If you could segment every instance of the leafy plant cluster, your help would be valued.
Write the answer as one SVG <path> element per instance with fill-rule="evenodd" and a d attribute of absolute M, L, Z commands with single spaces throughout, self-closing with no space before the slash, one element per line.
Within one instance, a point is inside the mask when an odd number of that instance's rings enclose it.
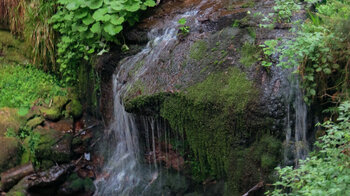
<path fill-rule="evenodd" d="M 292 167 L 278 168 L 279 180 L 274 185 L 277 189 L 267 192 L 267 195 L 330 195 L 350 195 L 350 138 L 350 102 L 348 101 L 341 104 L 338 109 L 339 115 L 336 122 L 328 121 L 322 124 L 322 128 L 327 129 L 327 134 L 319 138 L 319 140 L 315 144 L 318 150 L 312 153 L 309 158 L 301 162 L 300 167 L 294 170 Z"/>
<path fill-rule="evenodd" d="M 179 29 L 181 34 L 183 35 L 187 35 L 190 31 L 190 27 L 186 25 L 187 21 L 185 18 L 180 18 L 178 22 L 180 25 Z"/>
<path fill-rule="evenodd" d="M 60 70 L 68 84 L 75 81 L 76 77 L 76 69 L 79 65 L 86 64 L 92 54 L 101 54 L 106 51 L 107 47 L 106 42 L 114 42 L 118 43 L 117 36 L 123 29 L 123 24 L 127 22 L 131 25 L 138 21 L 139 16 L 138 11 L 148 9 L 146 8 L 156 6 L 155 0 L 58 0 L 59 7 L 57 12 L 51 19 L 54 29 L 58 30 L 61 35 L 58 45 L 58 59 L 57 61 L 60 65 Z"/>
<path fill-rule="evenodd" d="M 279 54 L 277 65 L 286 68 L 297 68 L 297 72 L 302 76 L 303 84 L 305 91 L 305 101 L 309 103 L 316 98 L 322 99 L 327 98 L 326 100 L 331 102 L 340 103 L 340 98 L 348 97 L 349 81 L 350 51 L 350 1 L 330 0 L 323 3 L 316 4 L 316 13 L 309 12 L 309 18 L 302 24 L 292 29 L 295 37 L 289 40 L 271 40 L 267 41 L 262 45 L 265 55 L 269 57 L 274 54 Z M 272 65 L 271 59 L 262 63 L 267 66 Z"/>
<path fill-rule="evenodd" d="M 38 98 L 49 99 L 55 96 L 61 95 L 65 95 L 67 93 L 61 87 L 59 83 L 56 78 L 44 72 L 34 68 L 30 66 L 24 67 L 17 65 L 0 65 L 0 107 L 28 108 L 32 105 L 33 101 L 37 100 Z"/>

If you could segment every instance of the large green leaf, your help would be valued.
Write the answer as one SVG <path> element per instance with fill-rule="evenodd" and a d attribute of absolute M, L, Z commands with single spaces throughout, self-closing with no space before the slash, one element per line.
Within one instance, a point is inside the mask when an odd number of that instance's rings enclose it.
<path fill-rule="evenodd" d="M 103 3 L 103 0 L 86 0 L 86 2 L 85 2 L 87 6 L 91 9 L 97 9 L 101 7 L 102 7 Z"/>
<path fill-rule="evenodd" d="M 112 15 L 111 20 L 110 18 L 110 22 L 114 25 L 118 25 L 122 24 L 125 20 L 124 17 L 119 17 L 116 15 Z"/>
<path fill-rule="evenodd" d="M 79 19 L 81 19 L 88 15 L 88 10 L 84 9 L 80 9 L 76 11 L 74 15 L 74 18 Z"/>
<path fill-rule="evenodd" d="M 100 22 L 95 23 L 93 26 L 92 26 L 90 30 L 91 30 L 91 32 L 99 34 L 101 31 L 101 26 Z"/>
<path fill-rule="evenodd" d="M 83 25 L 79 25 L 77 28 L 79 32 L 83 32 L 87 31 L 88 27 L 88 26 L 81 24 Z"/>
<path fill-rule="evenodd" d="M 83 22 L 85 25 L 89 25 L 93 23 L 95 21 L 89 13 L 83 20 Z"/>
<path fill-rule="evenodd" d="M 109 11 L 108 10 L 107 8 L 103 8 L 96 10 L 93 15 L 92 17 L 97 21 L 104 21 L 105 14 Z"/>
<path fill-rule="evenodd" d="M 66 8 L 71 11 L 73 11 L 79 8 L 80 5 L 75 1 L 70 2 L 69 4 L 67 4 Z"/>
<path fill-rule="evenodd" d="M 149 7 L 154 7 L 156 4 L 154 0 L 146 0 L 146 2 L 144 2 L 144 6 L 145 5 Z"/>
<path fill-rule="evenodd" d="M 124 9 L 124 5 L 122 3 L 118 2 L 113 2 L 110 4 L 110 8 L 116 11 L 120 11 Z"/>
<path fill-rule="evenodd" d="M 135 12 L 139 10 L 140 9 L 140 5 L 138 4 L 133 4 L 131 5 L 125 5 L 125 9 L 130 12 Z"/>
<path fill-rule="evenodd" d="M 121 25 L 117 25 L 117 26 L 110 23 L 107 23 L 104 27 L 104 31 L 108 33 L 109 35 L 113 36 L 117 34 L 123 29 Z"/>

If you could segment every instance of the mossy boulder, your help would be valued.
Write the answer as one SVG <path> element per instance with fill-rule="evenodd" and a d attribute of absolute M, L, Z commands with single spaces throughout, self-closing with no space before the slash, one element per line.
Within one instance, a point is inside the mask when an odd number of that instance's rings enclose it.
<path fill-rule="evenodd" d="M 69 100 L 69 98 L 65 96 L 57 96 L 53 98 L 53 102 L 52 103 L 53 107 L 59 109 L 57 110 L 62 111 L 67 104 L 68 104 Z"/>
<path fill-rule="evenodd" d="M 1 146 L 0 151 L 0 172 L 4 171 L 5 170 L 14 167 L 19 163 L 20 159 L 21 150 L 19 141 L 15 138 L 11 137 L 0 137 L 0 142 Z"/>
<path fill-rule="evenodd" d="M 57 96 L 52 99 L 52 106 L 50 107 L 42 107 L 40 108 L 40 112 L 44 117 L 45 119 L 53 121 L 57 121 L 60 120 L 63 115 L 62 113 L 66 106 L 69 102 L 69 98 L 64 96 Z"/>
<path fill-rule="evenodd" d="M 25 122 L 25 118 L 20 116 L 17 109 L 9 108 L 1 108 L 0 111 L 0 137 L 4 135 L 8 129 L 12 129 L 15 133 L 17 133 L 19 129 L 24 122 Z"/>
<path fill-rule="evenodd" d="M 71 155 L 71 145 L 73 136 L 71 134 L 67 134 L 57 131 L 53 129 L 47 129 L 39 128 L 34 130 L 35 133 L 39 133 L 40 135 L 40 140 L 38 146 L 36 150 L 36 157 L 39 161 L 48 160 L 53 161 L 59 163 L 65 163 L 70 161 Z"/>
<path fill-rule="evenodd" d="M 61 186 L 58 192 L 59 192 L 59 195 L 73 195 L 77 193 L 91 193 L 95 192 L 96 189 L 94 184 L 92 180 L 89 178 L 81 178 L 75 173 L 74 173 L 69 176 L 67 181 Z"/>
<path fill-rule="evenodd" d="M 26 55 L 29 50 L 29 48 L 26 43 L 16 39 L 14 37 L 10 32 L 6 31 L 0 30 L 0 48 L 2 53 L 3 59 L 0 59 L 0 63 L 2 61 L 6 63 L 14 63 L 25 64 L 30 62 Z"/>
<path fill-rule="evenodd" d="M 30 129 L 34 129 L 35 128 L 39 125 L 43 124 L 45 120 L 42 116 L 39 116 L 35 117 L 27 121 L 26 126 L 30 128 Z"/>
<path fill-rule="evenodd" d="M 62 114 L 61 115 L 61 110 L 55 107 L 51 108 L 41 108 L 40 111 L 42 115 L 43 115 L 45 119 L 53 121 L 57 121 L 61 118 Z"/>
<path fill-rule="evenodd" d="M 83 112 L 83 108 L 81 104 L 77 99 L 74 99 L 68 103 L 66 107 L 66 113 L 70 116 L 71 116 L 75 119 L 77 119 L 81 117 Z"/>

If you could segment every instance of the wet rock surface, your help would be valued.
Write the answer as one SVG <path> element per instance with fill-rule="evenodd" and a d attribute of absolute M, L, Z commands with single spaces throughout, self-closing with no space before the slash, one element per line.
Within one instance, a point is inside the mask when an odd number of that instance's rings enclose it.
<path fill-rule="evenodd" d="M 121 54 L 119 50 L 112 51 L 101 59 L 100 69 L 105 70 L 102 75 L 102 109 L 107 126 L 113 115 L 113 96 L 111 88 L 112 75 L 117 69 L 120 74 L 118 78 L 119 83 L 127 86 L 123 96 L 123 101 L 127 106 L 130 101 L 139 98 L 132 107 L 137 114 L 146 115 L 155 115 L 159 112 L 158 97 L 159 93 L 172 94 L 182 93 L 186 94 L 189 88 L 204 81 L 214 73 L 226 73 L 233 68 L 245 74 L 247 79 L 252 82 L 254 87 L 258 92 L 249 103 L 240 119 L 234 119 L 233 115 L 229 125 L 234 129 L 244 123 L 244 130 L 233 136 L 235 140 L 232 149 L 235 158 L 230 167 L 230 177 L 235 180 L 236 194 L 242 193 L 258 183 L 261 178 L 268 178 L 268 173 L 274 166 L 279 158 L 280 152 L 272 152 L 263 157 L 255 154 L 256 148 L 263 143 L 260 139 L 265 134 L 282 141 L 284 137 L 285 122 L 287 111 L 285 96 L 283 92 L 288 86 L 288 74 L 280 68 L 273 67 L 264 69 L 261 65 L 261 50 L 258 46 L 266 40 L 289 35 L 289 25 L 278 24 L 272 29 L 259 28 L 260 19 L 253 14 L 260 12 L 265 15 L 270 12 L 274 1 L 234 1 L 229 0 L 209 1 L 191 0 L 178 1 L 164 1 L 157 7 L 137 26 L 129 30 L 125 35 L 128 43 L 145 48 L 137 53 Z M 159 144 L 152 144 L 156 147 L 150 151 L 146 152 L 146 162 L 155 161 L 173 169 L 178 169 L 180 165 L 173 164 L 171 160 L 165 158 Z M 180 35 L 178 20 L 186 17 L 190 33 L 184 36 Z M 136 108 L 146 103 L 148 108 Z M 176 153 L 170 153 L 176 159 L 180 159 Z M 152 97 L 151 101 L 147 100 L 147 96 Z M 274 139 L 270 140 L 274 142 L 280 144 Z M 127 63 L 129 66 L 120 66 Z M 245 174 L 242 170 L 248 170 Z"/>
<path fill-rule="evenodd" d="M 1 137 L 0 135 L 0 142 L 1 146 L 0 151 L 0 172 L 15 166 L 19 163 L 20 159 L 20 154 L 21 150 L 19 141 L 15 138 L 11 138 Z"/>

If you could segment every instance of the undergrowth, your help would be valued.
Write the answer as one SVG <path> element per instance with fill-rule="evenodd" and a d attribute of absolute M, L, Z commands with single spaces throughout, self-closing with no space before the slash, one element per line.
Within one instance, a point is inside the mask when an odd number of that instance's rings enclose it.
<path fill-rule="evenodd" d="M 267 41 L 262 46 L 266 56 L 268 58 L 273 54 L 279 54 L 277 65 L 286 68 L 297 68 L 297 72 L 302 76 L 302 83 L 305 94 L 304 100 L 308 103 L 317 100 L 325 103 L 339 104 L 341 100 L 349 98 L 350 79 L 349 81 L 350 55 L 350 1 L 333 0 L 319 2 L 315 6 L 316 13 L 309 11 L 307 20 L 301 24 L 295 24 L 295 28 L 290 29 L 295 37 L 289 40 L 280 39 Z M 267 61 L 262 64 L 269 66 L 273 64 Z M 311 3 L 316 1 L 309 0 Z"/>
<path fill-rule="evenodd" d="M 61 88 L 60 84 L 56 78 L 44 72 L 30 66 L 25 67 L 17 65 L 0 65 L 0 107 L 6 107 L 29 108 L 35 100 L 39 98 L 48 99 L 55 96 L 60 95 L 64 95 L 66 94 L 65 90 Z"/>
<path fill-rule="evenodd" d="M 311 153 L 310 155 L 306 160 L 300 161 L 300 167 L 294 170 L 292 166 L 277 169 L 279 180 L 274 183 L 275 190 L 267 192 L 268 195 L 276 196 L 283 195 L 350 195 L 350 132 L 350 102 L 344 102 L 338 107 L 339 117 L 334 121 L 327 121 L 321 125 L 322 127 L 327 130 L 325 135 L 320 138 L 315 144 L 317 150 Z"/>

